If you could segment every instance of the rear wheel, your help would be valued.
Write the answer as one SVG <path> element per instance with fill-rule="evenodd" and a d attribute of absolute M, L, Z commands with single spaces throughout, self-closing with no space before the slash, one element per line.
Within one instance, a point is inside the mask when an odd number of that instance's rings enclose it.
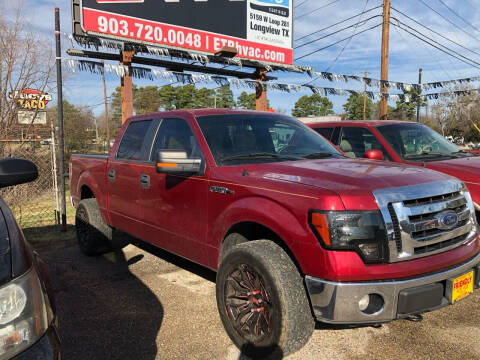
<path fill-rule="evenodd" d="M 91 198 L 82 200 L 77 207 L 76 213 L 75 224 L 77 239 L 80 248 L 83 253 L 88 256 L 94 256 L 106 252 L 110 250 L 110 242 L 112 238 L 112 228 L 105 223 L 102 218 L 95 198 Z"/>
<path fill-rule="evenodd" d="M 228 251 L 221 263 L 217 273 L 216 291 L 218 308 L 222 322 L 230 338 L 243 353 L 253 358 L 270 359 L 279 359 L 298 350 L 305 345 L 313 331 L 314 323 L 302 278 L 293 262 L 281 247 L 268 240 L 258 240 L 238 245 Z"/>

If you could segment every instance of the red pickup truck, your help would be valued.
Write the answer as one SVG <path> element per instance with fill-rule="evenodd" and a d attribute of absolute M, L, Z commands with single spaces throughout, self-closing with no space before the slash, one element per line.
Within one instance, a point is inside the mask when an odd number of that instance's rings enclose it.
<path fill-rule="evenodd" d="M 425 125 L 412 122 L 390 120 L 388 121 L 337 121 L 307 124 L 345 152 L 348 157 L 359 158 L 381 159 L 413 165 L 421 166 L 451 175 L 461 180 L 465 183 L 471 194 L 478 217 L 480 220 L 480 157 L 461 149 Z"/>
<path fill-rule="evenodd" d="M 73 155 L 70 161 L 71 194 L 76 210 L 76 227 L 79 246 L 85 254 L 92 255 L 103 249 L 117 229 L 217 271 L 216 292 L 220 317 L 231 340 L 247 354 L 262 358 L 277 357 L 296 351 L 306 343 L 314 328 L 314 319 L 327 323 L 348 324 L 371 324 L 406 318 L 452 304 L 473 292 L 480 284 L 480 245 L 470 193 L 460 180 L 424 168 L 362 159 L 348 159 L 323 138 L 304 125 L 287 116 L 269 113 L 221 109 L 164 112 L 130 118 L 123 126 L 109 156 Z"/>

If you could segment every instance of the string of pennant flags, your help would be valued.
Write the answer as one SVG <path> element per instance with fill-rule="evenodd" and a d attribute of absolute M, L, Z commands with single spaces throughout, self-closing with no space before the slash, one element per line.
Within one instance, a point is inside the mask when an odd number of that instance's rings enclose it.
<path fill-rule="evenodd" d="M 323 96 L 333 95 L 337 96 L 362 95 L 363 91 L 325 87 L 321 87 L 309 84 L 290 84 L 275 82 L 259 82 L 255 80 L 243 79 L 216 75 L 202 74 L 194 74 L 165 70 L 161 70 L 134 66 L 130 68 L 127 66 L 118 64 L 106 64 L 90 60 L 66 59 L 65 63 L 71 72 L 86 71 L 95 74 L 100 74 L 104 71 L 120 77 L 131 75 L 136 78 L 154 81 L 160 79 L 168 81 L 172 83 L 193 84 L 214 82 L 219 86 L 235 86 L 238 88 L 243 88 L 256 89 L 258 83 L 268 91 L 280 91 L 290 93 L 294 93 L 306 90 L 310 90 L 315 94 L 319 94 Z M 420 95 L 415 97 L 408 94 L 385 94 L 369 91 L 366 92 L 366 96 L 371 99 L 378 101 L 383 97 L 393 101 L 400 101 L 411 102 L 421 100 L 428 100 L 451 96 L 462 96 L 480 92 L 480 89 L 450 91 Z"/>
<path fill-rule="evenodd" d="M 475 82 L 480 81 L 480 76 L 475 76 L 458 79 L 417 84 L 394 81 L 387 81 L 374 78 L 352 75 L 339 74 L 328 72 L 317 72 L 312 66 L 271 64 L 257 62 L 250 60 L 244 60 L 236 58 L 227 58 L 214 56 L 201 53 L 163 47 L 146 45 L 139 45 L 129 44 L 136 52 L 165 57 L 176 57 L 195 61 L 205 65 L 212 62 L 241 67 L 248 63 L 249 65 L 257 63 L 257 65 L 263 67 L 268 71 L 287 71 L 301 73 L 305 73 L 311 77 L 319 78 L 333 82 L 342 82 L 346 83 L 351 80 L 363 83 L 369 87 L 380 88 L 384 86 L 388 88 L 407 92 L 413 90 L 420 92 L 424 90 L 428 90 Z M 74 42 L 86 48 L 94 47 L 98 50 L 100 48 L 108 50 L 123 50 L 125 46 L 125 42 L 108 39 L 84 37 L 66 33 L 61 33 L 67 37 L 73 46 Z"/>

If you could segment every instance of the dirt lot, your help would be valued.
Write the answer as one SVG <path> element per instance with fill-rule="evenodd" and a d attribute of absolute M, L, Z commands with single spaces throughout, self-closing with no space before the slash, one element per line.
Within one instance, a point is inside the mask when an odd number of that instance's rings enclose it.
<path fill-rule="evenodd" d="M 189 262 L 143 244 L 129 245 L 98 258 L 88 258 L 82 255 L 70 236 L 70 241 L 41 248 L 40 253 L 49 266 L 57 296 L 57 303 L 64 359 L 70 360 L 85 359 L 214 359 L 234 360 L 245 359 L 232 344 L 223 329 L 216 309 L 214 273 Z M 480 296 L 478 292 L 454 306 L 426 315 L 424 321 L 420 323 L 397 321 L 378 328 L 367 327 L 357 328 L 338 328 L 319 324 L 306 347 L 288 359 L 296 359 L 480 359 Z"/>

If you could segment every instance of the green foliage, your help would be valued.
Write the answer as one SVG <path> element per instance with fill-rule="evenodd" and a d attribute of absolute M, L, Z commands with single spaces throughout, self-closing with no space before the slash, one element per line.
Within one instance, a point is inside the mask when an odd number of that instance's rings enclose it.
<path fill-rule="evenodd" d="M 231 90 L 229 85 L 224 85 L 216 89 L 216 107 L 219 108 L 234 108 L 236 104 L 234 98 L 232 90 Z"/>
<path fill-rule="evenodd" d="M 301 97 L 295 104 L 293 109 L 292 114 L 295 117 L 323 116 L 333 114 L 332 107 L 333 109 L 333 104 L 329 99 L 318 94 L 314 94 L 310 96 L 305 95 Z"/>
<path fill-rule="evenodd" d="M 348 120 L 363 120 L 364 116 L 364 96 L 361 94 L 351 94 L 343 106 Z M 371 119 L 373 103 L 371 99 L 367 98 L 366 101 L 366 119 Z"/>
<path fill-rule="evenodd" d="M 237 107 L 241 109 L 248 110 L 255 110 L 256 108 L 256 95 L 257 94 L 253 93 L 248 94 L 247 92 L 243 91 L 239 96 L 237 99 Z M 267 106 L 270 110 L 270 107 L 271 109 L 270 102 L 267 98 Z"/>
<path fill-rule="evenodd" d="M 409 90 L 404 90 L 404 94 L 409 101 L 408 102 L 404 99 L 396 102 L 396 107 L 390 115 L 389 118 L 393 119 L 414 121 L 416 118 L 416 114 L 418 103 L 419 95 L 419 91 L 414 89 Z M 425 102 L 420 101 L 420 106 L 425 106 Z"/>
<path fill-rule="evenodd" d="M 145 87 L 136 88 L 133 95 L 134 101 L 134 105 L 135 113 L 139 115 L 142 114 L 146 114 L 158 111 L 161 104 L 161 99 L 159 95 L 159 90 L 157 86 L 147 86 Z"/>

